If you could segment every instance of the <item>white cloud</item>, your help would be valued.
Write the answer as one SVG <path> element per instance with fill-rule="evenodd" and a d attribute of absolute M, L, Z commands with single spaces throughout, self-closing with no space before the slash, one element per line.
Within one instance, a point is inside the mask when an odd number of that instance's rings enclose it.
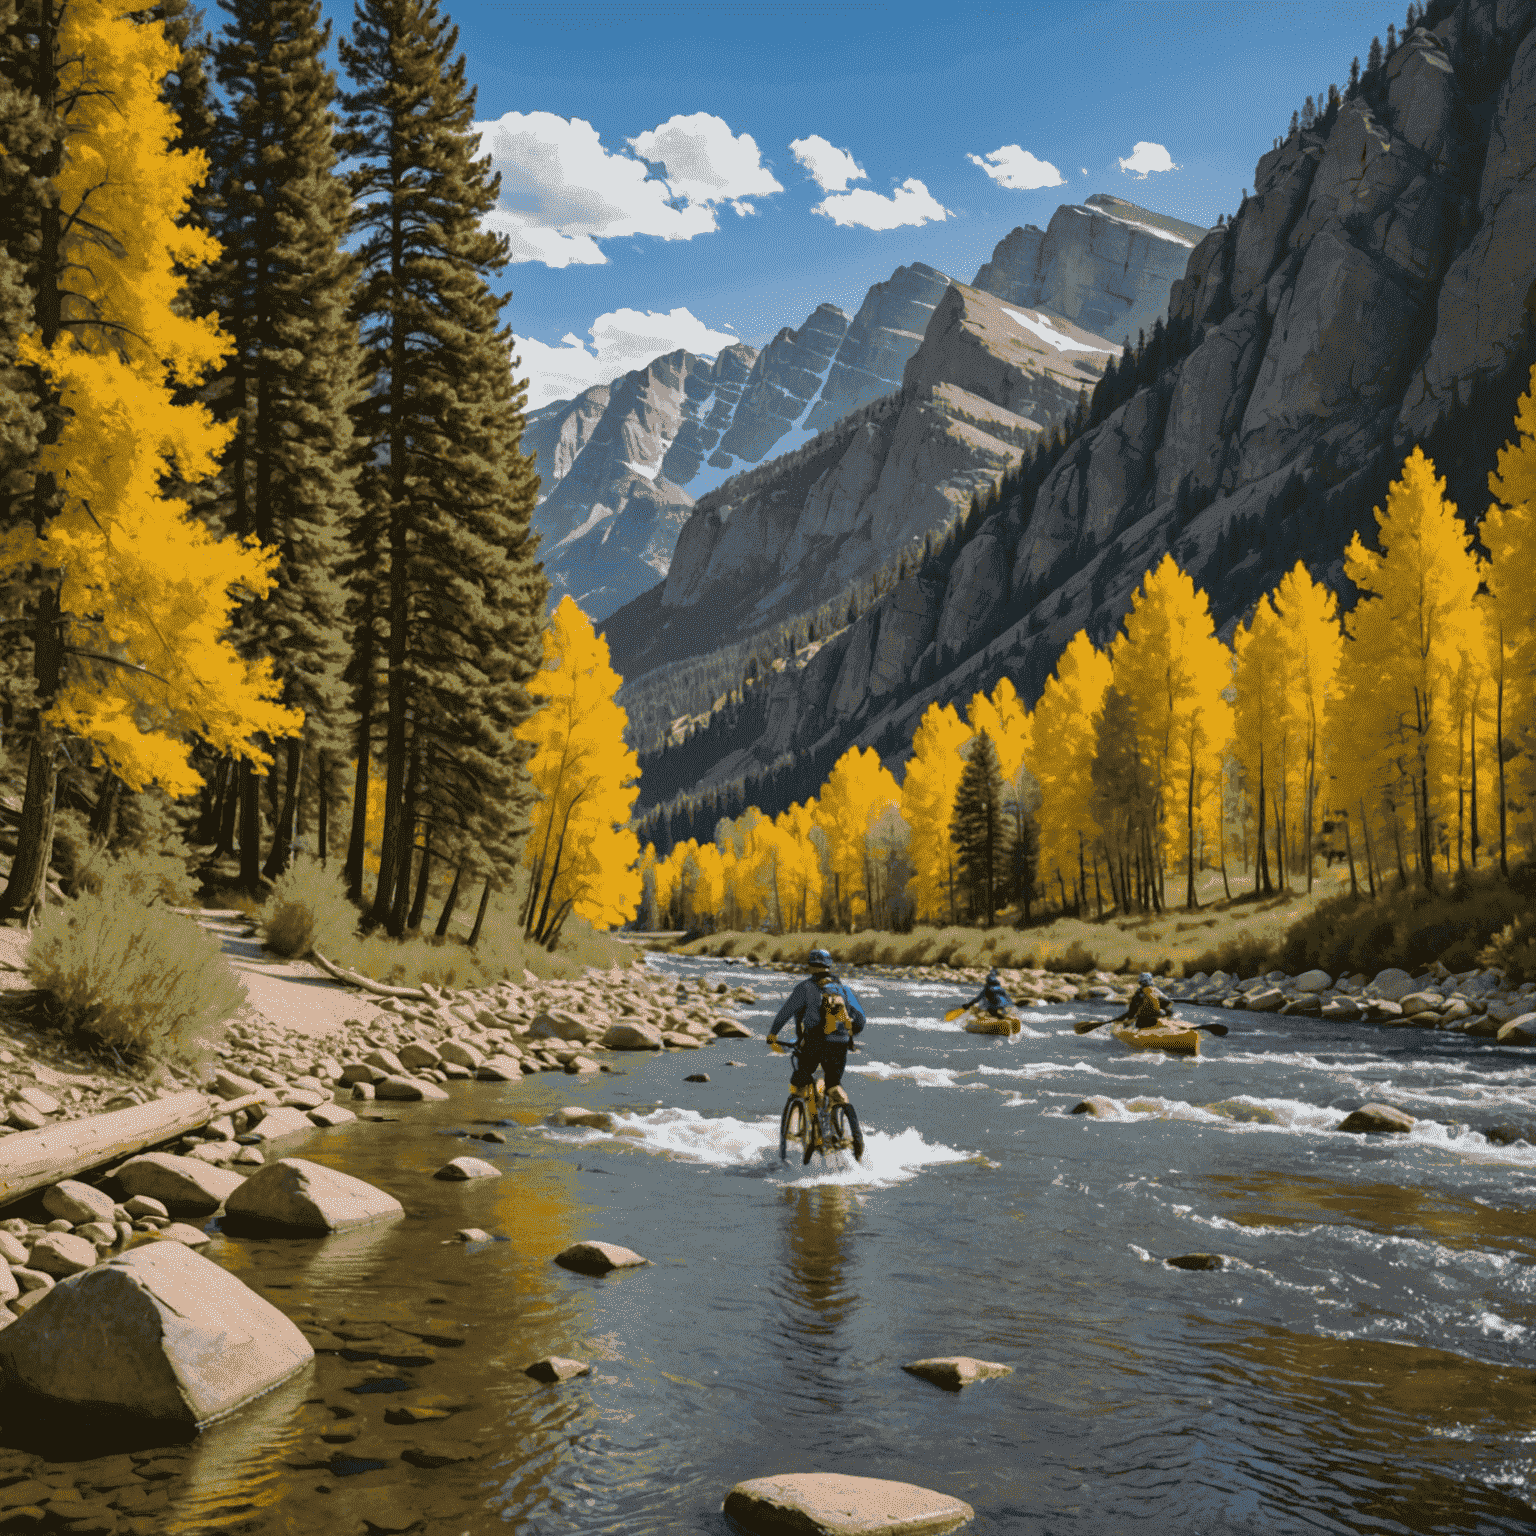
<path fill-rule="evenodd" d="M 1122 172 L 1135 172 L 1139 179 L 1145 179 L 1149 173 L 1170 171 L 1180 169 L 1172 161 L 1168 151 L 1163 145 L 1138 140 L 1130 157 L 1120 158 L 1118 162 Z"/>
<path fill-rule="evenodd" d="M 1037 158 L 1017 144 L 1003 146 L 983 156 L 968 153 L 967 158 L 1001 186 L 1018 190 L 1031 190 L 1064 184 L 1064 179 L 1056 167 Z"/>
<path fill-rule="evenodd" d="M 1088 169 L 1085 167 L 1080 168 L 1082 176 L 1088 176 Z"/>
<path fill-rule="evenodd" d="M 818 134 L 790 142 L 790 150 L 823 192 L 844 192 L 850 181 L 867 179 L 866 174 L 848 151 L 837 148 Z"/>
<path fill-rule="evenodd" d="M 882 230 L 946 219 L 950 213 L 931 196 L 923 182 L 915 178 L 909 178 L 888 197 L 865 188 L 824 198 L 813 210 L 840 225 Z"/>
<path fill-rule="evenodd" d="M 643 159 L 607 150 L 590 122 L 546 112 L 508 113 L 498 120 L 476 124 L 482 153 L 488 154 L 502 179 L 499 205 L 485 220 L 486 227 L 509 238 L 513 262 L 540 262 L 553 268 L 607 262 L 598 241 L 636 235 L 683 241 L 718 229 L 714 204 L 728 201 L 742 216 L 754 210 L 740 198 L 783 190 L 763 165 L 749 134 L 734 139 L 724 121 L 706 114 L 675 118 L 629 142 L 666 168 L 667 180 L 653 175 Z"/>
<path fill-rule="evenodd" d="M 768 195 L 784 189 L 762 162 L 759 149 L 750 134 L 732 135 L 729 125 L 716 115 L 700 112 L 689 116 L 675 115 L 666 122 L 627 141 L 641 159 L 663 165 L 672 194 L 696 206 L 730 201 L 738 214 L 753 212 L 751 206 L 740 201 L 743 197 Z"/>
<path fill-rule="evenodd" d="M 600 315 L 588 329 L 593 339 L 590 349 L 575 333 L 567 333 L 557 347 L 526 337 L 515 337 L 516 352 L 520 360 L 519 375 L 529 377 L 528 410 L 536 409 L 555 400 L 570 399 L 597 384 L 608 383 L 666 353 L 683 348 L 698 355 L 711 357 L 740 339 L 729 332 L 712 330 L 683 306 L 666 313 L 624 308 Z"/>

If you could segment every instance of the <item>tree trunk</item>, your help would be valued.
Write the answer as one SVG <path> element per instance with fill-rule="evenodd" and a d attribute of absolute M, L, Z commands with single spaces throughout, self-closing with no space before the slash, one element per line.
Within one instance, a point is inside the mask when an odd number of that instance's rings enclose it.
<path fill-rule="evenodd" d="M 416 930 L 420 928 L 427 898 L 432 858 L 432 830 L 430 824 L 425 829 L 421 863 L 414 896 L 406 923 L 407 930 Z"/>
<path fill-rule="evenodd" d="M 271 847 L 262 872 L 265 879 L 272 880 L 287 867 L 291 857 L 296 804 L 304 753 L 304 741 L 301 735 L 287 739 L 286 748 L 286 768 L 283 796 Z"/>
<path fill-rule="evenodd" d="M 1349 819 L 1346 813 L 1344 817 L 1344 827 L 1351 884 L 1351 895 L 1355 897 L 1359 896 L 1359 890 Z"/>
<path fill-rule="evenodd" d="M 491 880 L 487 879 L 478 908 L 476 918 L 467 942 L 469 948 L 473 950 L 480 937 L 493 887 Z"/>
<path fill-rule="evenodd" d="M 1478 816 L 1478 789 L 1476 711 L 1474 695 L 1474 707 L 1471 714 L 1470 735 L 1470 808 L 1469 847 L 1472 866 L 1476 870 L 1480 843 Z"/>
<path fill-rule="evenodd" d="M 316 843 L 316 854 L 323 870 L 326 866 L 328 857 L 329 809 L 328 777 L 330 765 L 324 751 L 317 753 L 316 767 L 317 824 Z"/>
<path fill-rule="evenodd" d="M 235 851 L 235 839 L 241 800 L 241 782 L 242 761 L 231 759 L 227 773 L 216 843 L 211 857 L 215 860 L 233 856 Z"/>
<path fill-rule="evenodd" d="M 1371 898 L 1376 898 L 1378 891 L 1375 868 L 1374 852 L 1371 841 L 1369 824 L 1365 810 L 1364 802 L 1361 798 L 1362 833 L 1365 844 L 1368 882 Z"/>
<path fill-rule="evenodd" d="M 440 938 L 445 937 L 449 930 L 450 922 L 459 898 L 463 868 L 463 863 L 456 864 L 454 876 L 441 914 L 435 928 L 435 935 Z"/>
<path fill-rule="evenodd" d="M 1504 685 L 1503 670 L 1501 665 L 1496 702 L 1496 742 L 1499 776 L 1499 822 L 1500 870 L 1503 877 L 1508 878 L 1506 775 L 1503 729 Z"/>
<path fill-rule="evenodd" d="M 110 841 L 116 817 L 116 812 L 121 786 L 121 782 L 109 768 L 104 768 L 101 777 L 101 785 L 89 826 L 89 841 L 98 846 L 106 846 Z"/>
<path fill-rule="evenodd" d="M 355 738 L 356 762 L 352 811 L 347 854 L 343 874 L 348 896 L 354 903 L 361 902 L 367 829 L 373 702 L 373 640 L 370 614 L 365 614 L 360 639 L 360 663 L 361 673 L 358 696 L 358 721 Z"/>
<path fill-rule="evenodd" d="M 254 895 L 259 888 L 261 822 L 259 797 L 260 783 L 249 762 L 242 761 L 240 767 L 240 810 L 239 814 L 240 870 L 239 882 L 242 888 Z"/>
<path fill-rule="evenodd" d="M 1254 873 L 1254 894 L 1272 895 L 1273 889 L 1268 860 L 1266 827 L 1265 761 L 1261 747 L 1259 765 L 1259 780 L 1257 798 L 1257 819 Z"/>
<path fill-rule="evenodd" d="M 195 845 L 206 845 L 216 840 L 222 816 L 223 804 L 228 782 L 230 762 L 229 758 L 221 757 L 217 761 L 213 771 L 211 789 L 206 798 L 203 812 L 190 839 Z M 101 806 L 98 798 L 98 811 Z"/>
<path fill-rule="evenodd" d="M 1196 774 L 1192 752 L 1187 791 L 1187 875 L 1186 910 L 1197 910 L 1199 905 L 1196 897 L 1195 886 L 1193 820 Z"/>

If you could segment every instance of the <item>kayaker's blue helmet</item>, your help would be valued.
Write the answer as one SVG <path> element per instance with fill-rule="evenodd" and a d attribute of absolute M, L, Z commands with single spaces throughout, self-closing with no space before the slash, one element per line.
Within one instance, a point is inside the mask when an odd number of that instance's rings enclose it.
<path fill-rule="evenodd" d="M 1139 985 L 1149 987 L 1153 984 L 1154 979 L 1151 973 L 1144 972 L 1139 975 Z"/>
<path fill-rule="evenodd" d="M 826 950 L 819 948 L 811 950 L 807 958 L 807 963 L 812 970 L 822 969 L 830 970 L 832 966 L 832 958 Z"/>

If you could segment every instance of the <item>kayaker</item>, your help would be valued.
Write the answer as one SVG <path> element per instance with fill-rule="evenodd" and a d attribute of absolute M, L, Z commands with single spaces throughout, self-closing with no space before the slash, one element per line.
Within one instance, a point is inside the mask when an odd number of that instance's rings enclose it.
<path fill-rule="evenodd" d="M 854 991 L 831 971 L 831 955 L 823 949 L 813 949 L 806 960 L 812 974 L 794 988 L 768 1028 L 767 1043 L 774 1052 L 784 1051 L 776 1035 L 792 1018 L 796 1026 L 796 1039 L 790 1083 L 792 1091 L 808 1098 L 817 1066 L 823 1068 L 828 1102 L 848 1102 L 840 1084 L 853 1036 L 863 1031 L 867 1019 Z"/>
<path fill-rule="evenodd" d="M 1012 1000 L 1003 988 L 997 969 L 993 968 L 988 975 L 982 991 L 963 1006 L 969 1008 L 981 1005 L 993 1015 L 1003 1015 L 1011 1008 Z"/>
<path fill-rule="evenodd" d="M 1108 1022 L 1113 1024 L 1130 1023 L 1135 1029 L 1146 1029 L 1156 1026 L 1163 1018 L 1172 1016 L 1172 1007 L 1166 999 L 1154 989 L 1152 973 L 1140 973 L 1137 990 L 1130 997 L 1124 1014 Z"/>

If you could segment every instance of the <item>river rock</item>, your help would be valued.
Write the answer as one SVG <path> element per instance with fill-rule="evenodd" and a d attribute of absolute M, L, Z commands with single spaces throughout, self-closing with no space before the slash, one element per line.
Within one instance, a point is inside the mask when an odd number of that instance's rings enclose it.
<path fill-rule="evenodd" d="M 354 1086 L 360 1083 L 371 1086 L 374 1082 L 388 1075 L 380 1069 L 360 1061 L 350 1061 L 342 1065 L 339 1075 L 339 1081 L 344 1086 Z"/>
<path fill-rule="evenodd" d="M 1316 993 L 1329 989 L 1333 984 L 1333 980 L 1327 972 L 1320 969 L 1311 969 L 1295 977 L 1291 984 L 1294 990 L 1301 993 Z"/>
<path fill-rule="evenodd" d="M 582 1241 L 568 1247 L 555 1256 L 554 1262 L 576 1272 L 592 1275 L 603 1275 L 615 1270 L 647 1265 L 651 1262 L 632 1250 L 617 1245 L 594 1241 Z"/>
<path fill-rule="evenodd" d="M 224 1070 L 217 1070 L 214 1075 L 214 1088 L 220 1099 L 233 1100 L 258 1092 L 261 1086 L 252 1078 L 243 1076 Z"/>
<path fill-rule="evenodd" d="M 474 1071 L 482 1065 L 486 1058 L 484 1053 L 463 1041 L 449 1040 L 444 1042 L 440 1049 L 441 1058 L 445 1062 Z"/>
<path fill-rule="evenodd" d="M 1350 998 L 1333 998 L 1322 1004 L 1320 1014 L 1323 1018 L 1342 1021 L 1354 1020 L 1362 1016 L 1359 1004 Z"/>
<path fill-rule="evenodd" d="M 211 1240 L 211 1235 L 204 1230 L 186 1223 L 172 1222 L 158 1233 L 158 1237 L 163 1240 L 173 1240 L 194 1247 L 205 1245 Z"/>
<path fill-rule="evenodd" d="M 1412 1016 L 1427 1012 L 1438 1012 L 1443 1004 L 1444 998 L 1440 992 L 1418 991 L 1404 995 L 1398 1000 L 1405 1016 Z"/>
<path fill-rule="evenodd" d="M 557 1126 L 580 1126 L 611 1132 L 616 1124 L 614 1115 L 609 1111 L 585 1108 L 581 1106 L 567 1106 L 551 1113 L 546 1119 L 546 1123 Z"/>
<path fill-rule="evenodd" d="M 241 1149 L 240 1144 L 232 1140 L 204 1142 L 190 1148 L 185 1155 L 196 1160 L 212 1164 L 233 1160 Z"/>
<path fill-rule="evenodd" d="M 399 1200 L 362 1180 L 303 1159 L 289 1157 L 274 1160 L 246 1179 L 226 1203 L 226 1220 L 233 1228 L 242 1226 L 293 1233 L 330 1233 L 400 1218 L 405 1214 Z"/>
<path fill-rule="evenodd" d="M 582 1055 L 576 1055 L 565 1062 L 564 1069 L 567 1074 L 578 1075 L 589 1075 L 601 1072 L 603 1068 L 592 1058 Z"/>
<path fill-rule="evenodd" d="M 624 1051 L 639 1050 L 660 1050 L 663 1044 L 661 1032 L 651 1025 L 621 1021 L 611 1024 L 602 1037 L 601 1042 L 607 1049 Z"/>
<path fill-rule="evenodd" d="M 533 1363 L 524 1369 L 524 1374 L 538 1381 L 549 1384 L 561 1382 L 590 1373 L 590 1364 L 572 1358 L 552 1356 Z"/>
<path fill-rule="evenodd" d="M 712 1027 L 714 1035 L 718 1038 L 754 1038 L 753 1032 L 748 1028 L 735 1020 L 729 1019 L 716 1020 Z"/>
<path fill-rule="evenodd" d="M 1265 987 L 1244 996 L 1239 1006 L 1249 1011 L 1266 1012 L 1281 1010 L 1287 1000 L 1283 992 L 1278 987 Z"/>
<path fill-rule="evenodd" d="M 1230 1262 L 1226 1256 L 1213 1253 L 1196 1252 L 1168 1258 L 1164 1261 L 1168 1266 L 1187 1271 L 1210 1271 L 1224 1269 Z"/>
<path fill-rule="evenodd" d="M 1525 1046 L 1536 1045 L 1536 1013 L 1526 1013 L 1500 1026 L 1496 1038 L 1500 1045 L 1511 1046 Z"/>
<path fill-rule="evenodd" d="M 1081 1101 L 1072 1108 L 1069 1114 L 1108 1118 L 1116 1115 L 1116 1107 L 1113 1101 L 1106 1096 L 1096 1095 Z"/>
<path fill-rule="evenodd" d="M 1504 1025 L 1490 1013 L 1480 1015 L 1472 1014 L 1458 1025 L 1461 1032 L 1470 1036 L 1488 1038 L 1495 1038 Z"/>
<path fill-rule="evenodd" d="M 354 1101 L 365 1102 L 371 1102 L 375 1100 L 376 1094 L 372 1081 L 354 1081 L 351 1086 L 351 1097 Z"/>
<path fill-rule="evenodd" d="M 414 1039 L 403 1044 L 398 1053 L 398 1057 L 403 1066 L 412 1071 L 439 1066 L 443 1058 L 438 1050 L 422 1041 Z"/>
<path fill-rule="evenodd" d="M 244 1181 L 241 1175 L 188 1158 L 165 1153 L 146 1153 L 134 1157 L 118 1167 L 115 1177 L 127 1196 L 148 1195 L 165 1205 L 168 1214 L 211 1215 Z"/>
<path fill-rule="evenodd" d="M 965 1356 L 927 1358 L 905 1364 L 901 1369 L 946 1390 L 957 1391 L 977 1381 L 1012 1374 L 1013 1368 L 1004 1364 L 989 1362 Z"/>
<path fill-rule="evenodd" d="M 1366 1016 L 1373 1021 L 1390 1023 L 1400 1021 L 1404 1016 L 1401 1004 L 1393 1000 L 1373 998 L 1366 1001 Z"/>
<path fill-rule="evenodd" d="M 1386 1000 L 1398 1002 L 1416 990 L 1414 980 L 1406 971 L 1396 968 L 1387 968 L 1376 975 L 1371 984 L 1376 995 Z"/>
<path fill-rule="evenodd" d="M 732 1488 L 723 1503 L 723 1514 L 751 1536 L 931 1536 L 955 1530 L 975 1518 L 971 1506 L 948 1495 L 903 1482 L 841 1474 L 812 1472 L 783 1474 L 745 1481 Z"/>
<path fill-rule="evenodd" d="M 43 1194 L 43 1204 L 51 1216 L 67 1220 L 74 1224 L 97 1220 L 112 1221 L 115 1204 L 110 1195 L 92 1186 L 73 1179 L 65 1179 L 49 1187 Z"/>
<path fill-rule="evenodd" d="M 311 1132 L 315 1127 L 304 1109 L 291 1106 L 283 1106 L 270 1109 L 251 1127 L 250 1134 L 268 1142 L 302 1132 Z"/>
<path fill-rule="evenodd" d="M 1416 1122 L 1413 1117 L 1394 1107 L 1377 1103 L 1369 1103 L 1349 1114 L 1336 1129 L 1342 1132 L 1365 1134 L 1378 1132 L 1395 1133 L 1407 1133 Z"/>
<path fill-rule="evenodd" d="M 407 1075 L 403 1063 L 395 1053 L 381 1048 L 377 1048 L 367 1053 L 362 1059 L 365 1064 L 376 1068 L 387 1075 L 403 1076 Z"/>
<path fill-rule="evenodd" d="M 11 1266 L 11 1274 L 23 1294 L 39 1291 L 51 1290 L 55 1284 L 54 1277 L 45 1271 L 26 1265 Z"/>
<path fill-rule="evenodd" d="M 15 1325 L 0 1332 L 0 1365 L 8 1386 L 55 1408 L 115 1411 L 142 1423 L 197 1427 L 223 1416 L 289 1378 L 313 1359 L 313 1350 L 293 1323 L 236 1277 L 179 1242 L 157 1242 L 135 1248 L 58 1284 Z"/>
<path fill-rule="evenodd" d="M 39 1130 L 49 1123 L 46 1116 L 24 1101 L 18 1099 L 7 1104 L 7 1122 L 13 1127 L 19 1130 Z"/>
<path fill-rule="evenodd" d="M 282 1094 L 279 1100 L 279 1107 L 294 1108 L 307 1111 L 328 1102 L 331 1096 L 325 1090 L 294 1087 Z"/>
<path fill-rule="evenodd" d="M 87 1238 L 64 1232 L 48 1232 L 40 1236 L 31 1247 L 28 1267 L 59 1278 L 75 1275 L 95 1265 L 98 1257 L 95 1245 Z"/>
<path fill-rule="evenodd" d="M 520 1081 L 524 1074 L 520 1060 L 509 1055 L 497 1054 L 485 1059 L 476 1069 L 476 1078 L 482 1081 L 498 1081 L 513 1082 Z"/>
<path fill-rule="evenodd" d="M 313 1124 L 322 1128 L 331 1128 L 356 1120 L 356 1114 L 343 1106 L 332 1103 L 325 1103 L 310 1109 L 307 1113 L 308 1118 Z"/>
<path fill-rule="evenodd" d="M 500 1177 L 502 1171 L 490 1162 L 470 1156 L 461 1156 L 451 1160 L 434 1174 L 435 1179 L 451 1181 L 463 1181 L 475 1179 Z"/>
<path fill-rule="evenodd" d="M 126 1201 L 123 1208 L 131 1218 L 136 1219 L 146 1216 L 168 1217 L 169 1213 L 165 1205 L 160 1201 L 144 1195 L 136 1195 Z"/>
<path fill-rule="evenodd" d="M 19 1237 L 12 1233 L 0 1231 L 0 1262 L 0 1269 L 7 1265 L 26 1265 L 28 1249 Z"/>
<path fill-rule="evenodd" d="M 424 1100 L 445 1100 L 449 1097 L 445 1090 L 432 1083 L 408 1076 L 391 1074 L 374 1085 L 376 1098 L 382 1100 L 409 1102 L 416 1102 Z"/>
<path fill-rule="evenodd" d="M 708 1083 L 710 1080 L 709 1074 L 703 1072 L 690 1074 L 685 1077 L 684 1081 L 692 1083 Z"/>
<path fill-rule="evenodd" d="M 455 1234 L 457 1240 L 465 1242 L 484 1243 L 493 1241 L 493 1235 L 485 1230 L 478 1228 L 467 1228 L 458 1230 Z"/>
<path fill-rule="evenodd" d="M 539 1012 L 531 1022 L 528 1032 L 530 1038 L 539 1040 L 556 1039 L 584 1043 L 594 1040 L 599 1032 L 593 1025 L 566 1012 Z"/>
<path fill-rule="evenodd" d="M 1299 1015 L 1320 1016 L 1322 1012 L 1322 1000 L 1314 993 L 1303 993 L 1286 1002 L 1280 1010 L 1281 1014 L 1291 1016 Z"/>

